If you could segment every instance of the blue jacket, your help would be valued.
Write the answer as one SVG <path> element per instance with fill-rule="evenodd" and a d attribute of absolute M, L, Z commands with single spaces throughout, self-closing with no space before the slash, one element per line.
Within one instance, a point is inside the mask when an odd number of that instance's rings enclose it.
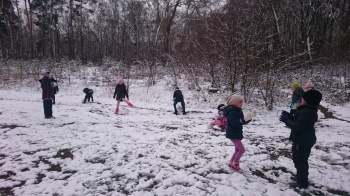
<path fill-rule="evenodd" d="M 230 139 L 237 139 L 242 140 L 243 138 L 243 125 L 248 123 L 251 121 L 246 121 L 244 120 L 244 116 L 242 110 L 242 109 L 233 106 L 229 106 L 224 109 L 224 116 L 227 117 L 227 122 L 226 137 Z"/>

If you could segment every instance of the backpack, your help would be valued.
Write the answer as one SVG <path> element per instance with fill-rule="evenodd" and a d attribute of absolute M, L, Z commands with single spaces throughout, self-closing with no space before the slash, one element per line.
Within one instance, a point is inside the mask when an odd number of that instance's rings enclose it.
<path fill-rule="evenodd" d="M 221 129 L 221 131 L 226 131 L 227 127 L 227 117 L 223 116 L 221 119 L 219 116 L 214 120 L 214 124 L 220 127 Z"/>
<path fill-rule="evenodd" d="M 227 117 L 224 116 L 222 120 L 222 127 L 221 125 L 222 131 L 226 131 L 227 127 Z"/>
<path fill-rule="evenodd" d="M 220 111 L 219 114 L 218 118 L 221 116 L 220 122 L 221 120 L 221 126 L 220 126 L 222 131 L 226 131 L 227 127 L 227 117 L 223 115 L 223 111 L 225 107 L 225 105 L 223 104 L 221 104 L 216 108 Z"/>

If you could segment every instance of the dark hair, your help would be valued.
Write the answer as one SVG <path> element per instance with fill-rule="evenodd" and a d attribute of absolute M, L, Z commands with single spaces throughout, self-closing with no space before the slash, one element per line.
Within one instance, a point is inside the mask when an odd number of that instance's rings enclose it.
<path fill-rule="evenodd" d="M 174 88 L 177 89 L 179 89 L 179 87 Z"/>
<path fill-rule="evenodd" d="M 226 105 L 222 104 L 219 104 L 221 105 L 218 105 L 217 110 L 220 110 L 221 107 Z"/>

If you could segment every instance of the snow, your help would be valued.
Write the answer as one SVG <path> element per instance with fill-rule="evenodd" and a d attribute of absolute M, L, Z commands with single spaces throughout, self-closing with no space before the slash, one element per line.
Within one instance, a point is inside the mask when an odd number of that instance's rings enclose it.
<path fill-rule="evenodd" d="M 350 127 L 350 105 L 334 106 L 330 103 L 321 102 L 339 119 L 320 119 L 316 126 L 318 140 L 311 153 L 309 160 L 310 167 L 309 176 L 311 186 L 305 190 L 300 190 L 292 185 L 294 181 L 290 179 L 296 172 L 291 158 L 291 144 L 288 140 L 290 130 L 277 120 L 280 112 L 288 107 L 277 107 L 272 111 L 267 111 L 262 107 L 256 108 L 257 116 L 252 122 L 244 127 L 244 143 L 246 151 L 241 160 L 242 174 L 231 170 L 228 166 L 228 162 L 234 150 L 232 143 L 224 137 L 224 133 L 206 128 L 216 113 L 218 102 L 202 103 L 194 98 L 193 93 L 183 85 L 179 87 L 185 96 L 189 115 L 173 115 L 172 97 L 173 91 L 167 90 L 165 81 L 159 79 L 155 85 L 148 88 L 140 81 L 135 81 L 130 87 L 130 101 L 137 107 L 129 108 L 126 103 L 121 103 L 121 110 L 129 110 L 127 115 L 114 115 L 116 101 L 112 98 L 114 87 L 88 86 L 94 90 L 94 103 L 81 104 L 84 95 L 82 91 L 85 86 L 78 80 L 69 86 L 61 84 L 53 110 L 54 119 L 44 119 L 40 88 L 0 88 L 0 195 L 116 195 L 152 196 L 157 195 L 230 195 L 258 196 L 263 195 L 299 195 L 304 192 L 314 194 L 333 195 L 337 190 L 345 195 L 350 194 L 350 141 L 349 137 Z M 253 103 L 244 105 L 244 113 L 256 107 Z"/>

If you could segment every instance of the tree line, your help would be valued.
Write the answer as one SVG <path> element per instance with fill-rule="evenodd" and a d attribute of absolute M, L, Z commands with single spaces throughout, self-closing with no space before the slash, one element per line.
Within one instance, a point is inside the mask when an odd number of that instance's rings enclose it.
<path fill-rule="evenodd" d="M 225 1 L 219 0 L 107 0 L 103 1 L 87 0 L 2 0 L 0 15 L 0 58 L 4 61 L 9 59 L 20 60 L 49 59 L 56 62 L 69 61 L 78 61 L 83 65 L 90 63 L 101 65 L 109 58 L 127 65 L 139 64 L 145 67 L 150 79 L 148 83 L 153 84 L 156 67 L 166 67 L 170 74 L 174 76 L 174 84 L 180 72 L 186 74 L 193 85 L 200 89 L 197 78 L 204 75 L 209 77 L 214 88 L 226 83 L 232 92 L 239 86 L 246 98 L 252 94 L 252 87 L 257 88 L 264 98 L 268 107 L 273 104 L 273 90 L 279 82 L 278 75 L 286 71 L 302 69 L 313 70 L 316 66 L 335 65 L 345 70 L 343 76 L 345 80 L 349 69 L 350 43 L 350 0 L 229 0 Z"/>

